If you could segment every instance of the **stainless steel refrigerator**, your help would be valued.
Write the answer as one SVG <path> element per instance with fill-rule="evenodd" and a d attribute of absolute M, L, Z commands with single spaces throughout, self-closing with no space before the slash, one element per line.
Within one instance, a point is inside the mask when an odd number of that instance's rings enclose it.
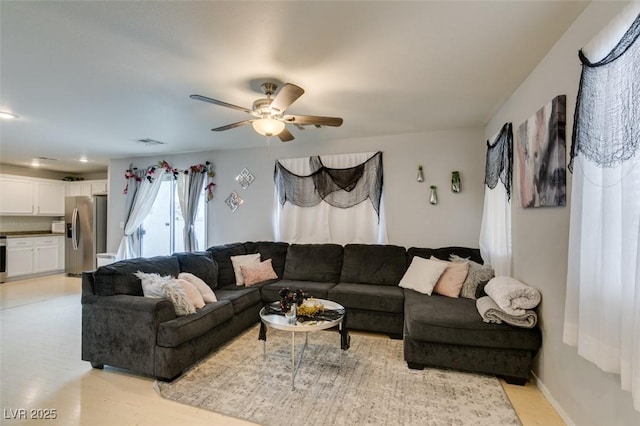
<path fill-rule="evenodd" d="M 94 270 L 96 266 L 96 254 L 106 252 L 107 195 L 97 196 L 86 196 L 66 197 L 65 202 L 66 243 L 65 250 L 65 271 L 67 275 L 78 276 L 84 271 Z"/>

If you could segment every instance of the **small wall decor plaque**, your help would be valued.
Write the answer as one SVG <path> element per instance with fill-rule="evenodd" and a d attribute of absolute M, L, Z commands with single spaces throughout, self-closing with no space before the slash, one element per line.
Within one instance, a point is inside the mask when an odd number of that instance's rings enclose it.
<path fill-rule="evenodd" d="M 246 168 L 244 168 L 241 172 L 236 178 L 236 181 L 240 184 L 243 189 L 247 189 L 247 188 L 255 179 L 255 178 L 251 172 Z"/>
<path fill-rule="evenodd" d="M 244 200 L 238 195 L 236 191 L 232 191 L 225 201 L 225 202 L 232 212 L 235 212 L 239 206 L 240 205 L 242 204 Z"/>

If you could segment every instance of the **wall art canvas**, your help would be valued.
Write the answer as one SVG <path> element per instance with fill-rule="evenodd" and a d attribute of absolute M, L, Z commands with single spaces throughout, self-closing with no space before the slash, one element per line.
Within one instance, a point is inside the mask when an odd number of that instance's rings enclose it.
<path fill-rule="evenodd" d="M 520 125 L 517 134 L 517 148 L 519 175 L 519 191 L 522 208 L 566 206 L 566 140 L 565 136 L 566 118 L 566 95 L 559 95 L 548 104 L 538 111 L 525 122 Z"/>

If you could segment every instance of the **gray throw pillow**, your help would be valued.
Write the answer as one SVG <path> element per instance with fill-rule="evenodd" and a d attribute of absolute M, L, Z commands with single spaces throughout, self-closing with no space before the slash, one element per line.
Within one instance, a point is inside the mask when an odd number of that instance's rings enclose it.
<path fill-rule="evenodd" d="M 489 265 L 483 265 L 465 258 L 451 254 L 450 256 L 450 260 L 456 262 L 469 262 L 469 270 L 466 278 L 462 286 L 460 297 L 463 297 L 471 299 L 476 299 L 476 289 L 481 283 L 485 283 L 495 276 L 494 271 Z"/>

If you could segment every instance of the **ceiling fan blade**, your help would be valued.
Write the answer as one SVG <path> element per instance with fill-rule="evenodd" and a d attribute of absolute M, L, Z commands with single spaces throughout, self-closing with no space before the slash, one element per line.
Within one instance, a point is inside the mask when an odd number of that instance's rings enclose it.
<path fill-rule="evenodd" d="M 213 131 L 222 131 L 227 130 L 245 125 L 252 123 L 255 119 L 248 119 L 250 120 L 246 120 L 229 124 L 227 125 L 216 128 L 210 129 Z"/>
<path fill-rule="evenodd" d="M 274 110 L 281 113 L 283 112 L 304 93 L 304 90 L 298 86 L 290 83 L 286 83 L 278 92 L 271 104 L 270 107 Z"/>
<path fill-rule="evenodd" d="M 201 95 L 193 94 L 189 96 L 191 99 L 198 100 L 225 107 L 242 111 L 251 114 L 254 112 L 249 109 L 221 101 L 203 96 Z"/>
<path fill-rule="evenodd" d="M 336 117 L 313 116 L 305 115 L 287 115 L 282 118 L 287 122 L 290 122 L 295 124 L 306 125 L 314 125 L 329 126 L 338 127 L 343 124 L 343 119 Z"/>
<path fill-rule="evenodd" d="M 286 127 L 285 129 L 277 135 L 280 139 L 282 142 L 286 142 L 290 141 L 294 139 L 294 137 L 289 131 Z"/>

